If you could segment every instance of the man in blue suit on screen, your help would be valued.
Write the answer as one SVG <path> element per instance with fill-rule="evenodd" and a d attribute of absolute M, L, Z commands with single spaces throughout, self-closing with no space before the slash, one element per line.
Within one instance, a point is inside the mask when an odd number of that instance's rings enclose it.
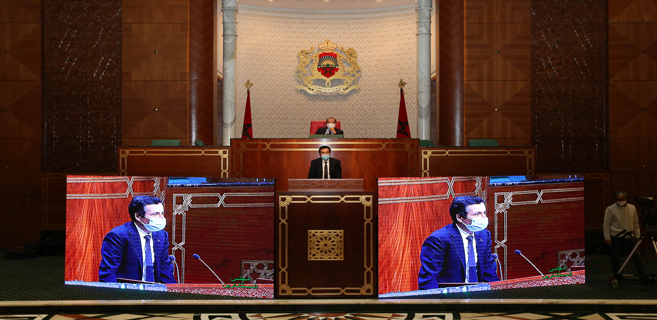
<path fill-rule="evenodd" d="M 421 252 L 421 265 L 418 278 L 419 289 L 429 289 L 438 288 L 438 283 L 470 283 L 499 281 L 496 271 L 496 265 L 491 253 L 491 234 L 486 228 L 488 224 L 488 219 L 486 215 L 486 207 L 482 198 L 471 196 L 455 197 L 449 209 L 452 223 L 434 232 L 424 241 Z"/>
<path fill-rule="evenodd" d="M 132 221 L 112 229 L 103 240 L 101 251 L 102 258 L 99 269 L 99 282 L 117 282 L 117 278 L 122 278 L 148 282 L 176 283 L 173 274 L 173 265 L 168 253 L 169 241 L 167 232 L 163 230 L 166 225 L 166 221 L 162 202 L 159 198 L 150 196 L 134 196 L 129 205 L 128 210 Z"/>

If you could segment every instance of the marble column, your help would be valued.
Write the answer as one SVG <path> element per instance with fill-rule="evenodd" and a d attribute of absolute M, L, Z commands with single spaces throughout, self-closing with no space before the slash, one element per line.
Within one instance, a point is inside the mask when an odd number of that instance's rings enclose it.
<path fill-rule="evenodd" d="M 230 145 L 230 139 L 235 137 L 235 107 L 236 87 L 235 83 L 236 69 L 236 45 L 237 35 L 236 30 L 237 20 L 237 0 L 222 0 L 223 24 L 223 137 L 222 142 L 224 146 Z"/>
<path fill-rule="evenodd" d="M 417 14 L 417 101 L 418 123 L 418 130 L 417 137 L 422 140 L 431 140 L 430 134 L 431 128 L 431 118 L 430 102 L 431 96 L 431 22 L 432 0 L 417 0 L 416 10 Z"/>

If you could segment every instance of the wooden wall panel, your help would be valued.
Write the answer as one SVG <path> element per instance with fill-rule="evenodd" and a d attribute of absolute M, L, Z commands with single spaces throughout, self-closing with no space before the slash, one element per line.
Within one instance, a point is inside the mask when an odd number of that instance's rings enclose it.
<path fill-rule="evenodd" d="M 41 96 L 42 92 L 41 81 L 0 81 L 0 137 L 5 138 L 22 138 L 39 139 L 41 135 L 42 120 L 40 116 L 41 112 Z"/>
<path fill-rule="evenodd" d="M 467 0 L 465 4 L 466 16 L 466 23 L 482 23 L 486 24 L 495 23 L 530 23 L 530 1 L 524 0 Z"/>
<path fill-rule="evenodd" d="M 35 139 L 17 138 L 13 139 L 9 138 L 2 138 L 0 142 L 0 196 L 39 196 L 41 191 L 40 154 L 40 139 Z"/>
<path fill-rule="evenodd" d="M 214 26 L 215 10 L 215 0 L 191 0 L 190 4 L 189 65 L 190 89 L 189 93 L 190 123 L 190 143 L 199 139 L 210 145 L 214 143 L 214 94 L 214 82 L 216 75 L 214 64 L 215 42 L 215 30 Z"/>
<path fill-rule="evenodd" d="M 188 92 L 187 81 L 124 81 L 123 86 L 122 139 L 124 145 L 131 139 L 182 139 L 184 144 L 187 138 L 187 104 Z"/>
<path fill-rule="evenodd" d="M 24 197 L 4 196 L 0 195 L 0 201 L 3 205 L 3 213 L 0 217 L 0 238 L 2 241 L 1 248 L 10 250 L 16 252 L 23 252 L 25 245 L 31 245 L 38 241 L 40 229 L 38 224 L 40 207 L 40 197 Z M 26 223 L 27 220 L 34 223 Z"/>
<path fill-rule="evenodd" d="M 187 60 L 187 36 L 188 28 L 187 24 L 123 24 L 123 80 L 187 80 L 188 75 Z"/>
<path fill-rule="evenodd" d="M 609 28 L 609 78 L 612 80 L 623 80 L 627 81 L 638 80 L 657 80 L 657 23 L 610 23 Z"/>
<path fill-rule="evenodd" d="M 25 244 L 30 244 L 38 240 L 40 230 L 49 227 L 39 223 L 41 211 L 41 175 L 42 81 L 42 37 L 41 0 L 1 0 L 0 5 L 0 201 L 3 213 L 0 217 L 0 249 L 7 249 L 21 253 Z"/>
<path fill-rule="evenodd" d="M 181 140 L 182 145 L 189 145 L 189 71 L 188 38 L 190 16 L 189 15 L 189 0 L 124 0 L 123 33 L 123 93 L 122 128 L 123 135 L 122 145 L 150 145 L 150 140 L 161 139 L 170 139 Z"/>
<path fill-rule="evenodd" d="M 531 115 L 530 64 L 531 60 L 530 5 L 530 0 L 496 0 L 492 1 L 474 0 L 466 0 L 465 49 L 465 138 L 468 142 L 474 139 L 496 139 L 501 146 L 531 145 Z"/>
<path fill-rule="evenodd" d="M 41 0 L 4 0 L 0 2 L 0 22 L 32 22 L 41 23 Z"/>
<path fill-rule="evenodd" d="M 438 36 L 438 41 L 437 59 L 440 63 L 437 74 L 438 96 L 438 145 L 445 146 L 462 146 L 465 140 L 464 123 L 465 118 L 464 107 L 464 81 L 465 77 L 464 52 L 465 0 L 446 0 L 437 2 L 438 23 L 436 25 L 436 32 Z"/>
<path fill-rule="evenodd" d="M 657 3 L 652 0 L 609 0 L 609 11 L 608 15 L 609 21 L 613 23 L 622 22 L 657 22 Z"/>
<path fill-rule="evenodd" d="M 41 80 L 41 23 L 0 23 L 0 80 Z"/>
<path fill-rule="evenodd" d="M 620 189 L 628 192 L 629 196 L 628 200 L 633 203 L 633 196 L 638 195 L 656 196 L 654 186 L 654 181 L 650 181 L 657 173 L 657 156 L 653 149 L 657 147 L 657 139 L 648 139 L 633 138 L 629 139 L 610 139 L 610 169 L 611 173 L 610 184 L 610 191 L 612 194 Z"/>
<path fill-rule="evenodd" d="M 657 134 L 655 130 L 657 123 L 657 73 L 657 5 L 656 1 L 634 0 L 609 0 L 609 71 L 608 75 L 609 99 L 610 173 L 610 194 L 622 189 L 629 194 L 628 200 L 633 203 L 633 196 L 638 195 L 656 196 L 655 181 L 653 181 L 657 175 L 657 156 L 653 149 L 657 148 Z M 613 198 L 607 201 L 613 202 Z"/>
<path fill-rule="evenodd" d="M 530 80 L 530 24 L 513 24 L 509 23 L 499 24 L 482 24 L 466 23 L 466 47 L 465 51 L 466 63 L 466 81 L 473 80 Z"/>
<path fill-rule="evenodd" d="M 123 0 L 123 23 L 188 23 L 188 4 L 189 0 Z"/>
<path fill-rule="evenodd" d="M 653 130 L 657 125 L 657 81 L 609 81 L 609 119 L 610 125 L 609 132 L 611 138 L 657 138 L 657 130 Z"/>

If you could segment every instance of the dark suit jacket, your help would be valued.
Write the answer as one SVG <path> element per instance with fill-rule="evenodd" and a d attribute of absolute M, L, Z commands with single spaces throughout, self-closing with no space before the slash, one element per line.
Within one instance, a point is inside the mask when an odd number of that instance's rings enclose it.
<path fill-rule="evenodd" d="M 308 175 L 308 179 L 322 179 L 322 171 L 323 161 L 321 157 L 311 161 L 310 167 Z M 329 175 L 331 179 L 341 179 L 342 177 L 341 163 L 340 160 L 331 157 L 329 160 Z"/>
<path fill-rule="evenodd" d="M 319 128 L 315 133 L 316 134 L 325 134 L 328 127 L 321 127 L 323 128 Z M 344 134 L 344 133 L 341 129 L 335 128 L 336 132 L 336 134 Z"/>
<path fill-rule="evenodd" d="M 102 244 L 101 253 L 102 257 L 99 268 L 99 281 L 104 282 L 117 282 L 117 278 L 124 278 L 138 280 L 142 280 L 142 255 L 141 240 L 137 228 L 133 222 L 128 222 L 111 230 L 105 237 Z M 169 241 L 167 232 L 164 230 L 152 233 L 153 248 L 155 257 L 154 264 L 154 276 L 155 282 L 168 283 L 176 283 L 173 274 L 173 265 L 168 254 Z"/>
<path fill-rule="evenodd" d="M 418 278 L 419 289 L 429 289 L 438 288 L 438 283 L 449 282 L 465 282 L 465 270 L 467 270 L 465 263 L 465 255 L 462 238 L 457 226 L 453 223 L 434 232 L 424 241 L 421 252 L 421 266 Z M 496 271 L 496 264 L 491 253 L 491 236 L 489 230 L 484 230 L 479 232 L 475 232 L 475 236 L 477 255 L 478 260 L 477 265 L 478 282 L 488 282 L 499 281 Z"/>

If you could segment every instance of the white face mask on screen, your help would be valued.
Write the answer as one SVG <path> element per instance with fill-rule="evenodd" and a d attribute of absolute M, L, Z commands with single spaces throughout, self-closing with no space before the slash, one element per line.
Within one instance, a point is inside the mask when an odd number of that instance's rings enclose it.
<path fill-rule="evenodd" d="M 617 201 L 617 205 L 621 207 L 625 207 L 627 203 L 627 201 Z"/>

